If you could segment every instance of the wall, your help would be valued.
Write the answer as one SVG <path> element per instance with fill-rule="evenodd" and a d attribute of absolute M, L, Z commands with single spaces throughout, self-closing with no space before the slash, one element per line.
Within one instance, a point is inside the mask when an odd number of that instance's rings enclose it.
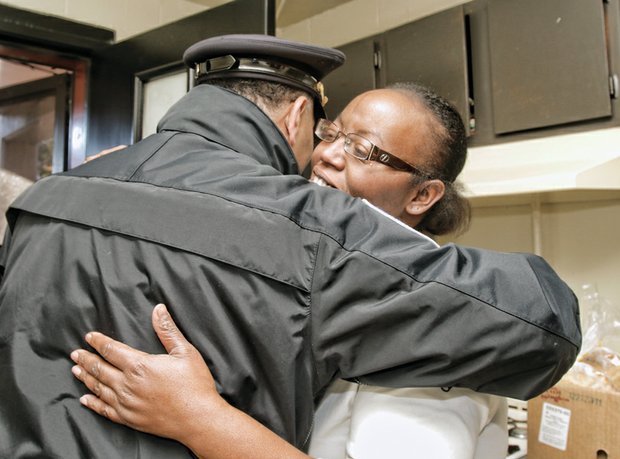
<path fill-rule="evenodd" d="M 541 232 L 540 253 L 561 275 L 581 299 L 583 284 L 596 284 L 599 294 L 611 301 L 617 314 L 620 314 L 620 283 L 618 277 L 620 270 L 620 238 L 617 233 L 620 226 L 620 200 L 617 193 L 610 193 L 609 198 L 583 202 L 545 203 L 541 204 L 540 234 Z M 487 248 L 495 250 L 517 252 L 535 252 L 532 208 L 528 205 L 500 205 L 491 207 L 473 207 L 472 224 L 468 233 L 456 238 L 443 238 L 440 242 L 444 243 L 452 240 L 463 245 Z"/>
<path fill-rule="evenodd" d="M 196 13 L 206 10 L 207 7 L 188 0 L 4 0 L 0 2 L 6 5 L 39 13 L 62 17 L 71 20 L 114 30 L 116 34 L 116 40 L 121 41 L 129 37 Z M 231 0 L 212 0 L 214 4 L 222 4 Z"/>
<path fill-rule="evenodd" d="M 566 281 L 578 292 L 584 283 L 595 283 L 600 294 L 610 300 L 615 307 L 616 313 L 620 314 L 620 282 L 618 282 L 620 271 L 620 239 L 618 229 L 620 225 L 620 199 L 616 199 L 581 203 L 567 203 L 548 206 L 544 214 L 543 226 L 543 253 L 557 270 L 562 273 Z"/>

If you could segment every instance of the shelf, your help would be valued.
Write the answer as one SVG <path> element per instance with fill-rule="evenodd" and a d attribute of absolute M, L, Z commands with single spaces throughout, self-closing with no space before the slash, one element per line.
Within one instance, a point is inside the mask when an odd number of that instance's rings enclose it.
<path fill-rule="evenodd" d="M 482 147 L 469 148 L 467 163 L 459 179 L 465 186 L 465 195 L 472 200 L 473 205 L 517 204 L 528 203 L 535 194 L 543 202 L 561 202 L 609 199 L 617 199 L 620 195 L 620 165 L 620 128 L 605 129 Z"/>

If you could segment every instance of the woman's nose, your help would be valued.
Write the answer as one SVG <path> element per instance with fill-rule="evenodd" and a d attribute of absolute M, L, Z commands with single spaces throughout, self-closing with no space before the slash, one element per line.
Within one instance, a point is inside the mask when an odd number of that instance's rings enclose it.
<path fill-rule="evenodd" d="M 328 164 L 337 169 L 343 169 L 346 164 L 343 140 L 343 136 L 341 136 L 332 142 L 321 141 L 316 147 L 313 153 L 312 162 L 314 164 L 321 162 Z"/>

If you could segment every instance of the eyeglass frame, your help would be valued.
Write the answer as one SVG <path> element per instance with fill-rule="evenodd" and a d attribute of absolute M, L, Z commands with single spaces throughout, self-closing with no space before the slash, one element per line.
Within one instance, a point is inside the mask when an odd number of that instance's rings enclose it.
<path fill-rule="evenodd" d="M 314 133 L 319 140 L 331 143 L 336 142 L 341 135 L 345 138 L 343 149 L 349 155 L 357 159 L 364 161 L 374 161 L 388 166 L 400 171 L 413 173 L 426 178 L 430 179 L 431 175 L 422 171 L 418 168 L 399 158 L 393 154 L 381 149 L 375 144 L 360 134 L 354 133 L 346 133 L 338 128 L 334 122 L 324 118 L 318 118 Z M 352 135 L 356 136 L 368 142 L 371 146 L 369 153 L 366 157 L 358 156 L 354 153 L 347 151 L 347 145 L 353 145 L 354 143 L 350 136 Z M 319 133 L 321 129 L 321 124 L 329 123 L 337 132 L 336 137 L 331 141 L 323 138 Z M 346 143 L 348 139 L 349 144 Z"/>

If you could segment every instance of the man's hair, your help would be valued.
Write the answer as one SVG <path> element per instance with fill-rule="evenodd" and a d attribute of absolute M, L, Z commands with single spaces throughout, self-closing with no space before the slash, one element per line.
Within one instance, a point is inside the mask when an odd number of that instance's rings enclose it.
<path fill-rule="evenodd" d="M 254 102 L 260 108 L 268 114 L 274 113 L 285 104 L 287 104 L 302 96 L 312 99 L 311 95 L 308 92 L 279 83 L 256 79 L 242 78 L 228 78 L 226 79 L 213 79 L 198 83 L 201 84 L 210 84 L 227 89 Z"/>
<path fill-rule="evenodd" d="M 412 83 L 396 83 L 387 88 L 404 93 L 419 102 L 427 109 L 428 113 L 438 124 L 434 129 L 432 125 L 430 130 L 432 148 L 431 157 L 424 165 L 424 170 L 430 174 L 432 178 L 439 178 L 445 183 L 445 195 L 431 208 L 416 229 L 434 235 L 441 235 L 451 233 L 461 234 L 468 229 L 471 216 L 471 208 L 467 199 L 461 194 L 462 186 L 455 180 L 464 167 L 467 155 L 467 142 L 465 129 L 462 119 L 453 105 L 426 87 Z M 419 184 L 428 178 L 414 176 L 415 184 Z"/>

